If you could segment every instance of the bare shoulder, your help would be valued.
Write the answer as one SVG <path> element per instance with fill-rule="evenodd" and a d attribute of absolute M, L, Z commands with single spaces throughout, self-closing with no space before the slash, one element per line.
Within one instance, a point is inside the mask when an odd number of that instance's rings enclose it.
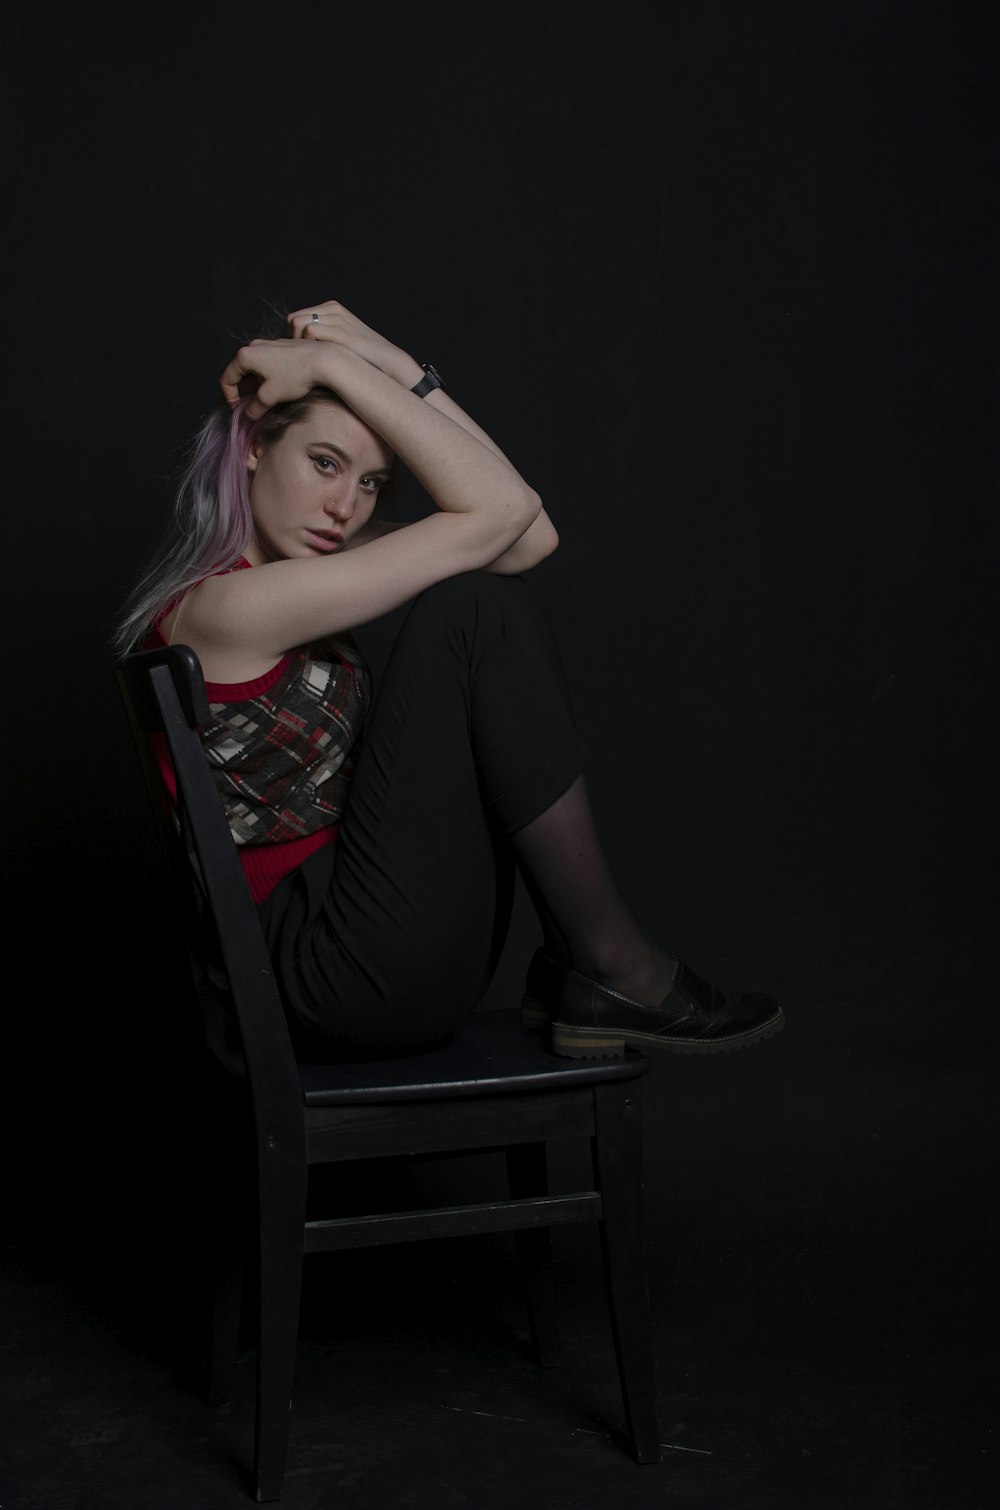
<path fill-rule="evenodd" d="M 233 632 L 233 626 L 240 618 L 240 600 L 249 597 L 246 584 L 251 572 L 241 571 L 210 577 L 192 587 L 161 622 L 161 632 L 169 644 L 186 644 L 196 653 L 206 681 L 221 683 L 239 683 L 254 680 L 264 675 L 280 661 L 282 655 L 269 647 L 263 648 Z"/>

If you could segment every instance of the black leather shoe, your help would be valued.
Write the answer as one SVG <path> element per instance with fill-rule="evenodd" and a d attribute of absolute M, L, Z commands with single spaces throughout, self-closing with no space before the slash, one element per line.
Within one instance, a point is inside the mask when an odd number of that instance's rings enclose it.
<path fill-rule="evenodd" d="M 660 1048 L 677 1053 L 708 1053 L 734 1050 L 766 1039 L 784 1027 L 784 1014 L 775 998 L 763 994 L 725 993 L 679 961 L 675 967 L 672 990 L 658 1007 L 645 1006 L 570 969 L 537 950 L 529 967 L 522 1004 L 522 1023 L 539 1032 L 550 1026 L 552 1051 L 563 1056 L 582 1058 L 623 1056 L 627 1043 L 639 1049 Z"/>
<path fill-rule="evenodd" d="M 539 948 L 534 953 L 527 973 L 521 1007 L 521 1019 L 523 1027 L 536 1032 L 547 1032 L 553 1016 L 555 1005 L 564 977 L 570 972 L 568 967 L 559 963 Z"/>

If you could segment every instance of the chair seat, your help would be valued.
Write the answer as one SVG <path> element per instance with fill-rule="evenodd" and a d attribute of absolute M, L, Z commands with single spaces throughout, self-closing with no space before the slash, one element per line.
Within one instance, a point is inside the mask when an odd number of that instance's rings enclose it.
<path fill-rule="evenodd" d="M 300 1063 L 299 1073 L 306 1107 L 314 1108 L 348 1104 L 447 1099 L 564 1090 L 572 1087 L 632 1079 L 649 1071 L 649 1059 L 629 1048 L 624 1058 L 581 1062 L 551 1054 L 542 1035 L 523 1029 L 519 1010 L 503 1008 L 474 1013 L 454 1040 L 427 1052 L 405 1058 L 329 1064 Z"/>

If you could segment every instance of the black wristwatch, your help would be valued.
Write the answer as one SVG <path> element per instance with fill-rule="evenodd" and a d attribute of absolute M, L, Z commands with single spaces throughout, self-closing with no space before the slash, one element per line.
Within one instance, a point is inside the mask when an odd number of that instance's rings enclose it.
<path fill-rule="evenodd" d="M 423 397 L 436 388 L 444 389 L 445 385 L 440 375 L 430 363 L 421 363 L 425 375 L 410 391 L 418 397 Z"/>

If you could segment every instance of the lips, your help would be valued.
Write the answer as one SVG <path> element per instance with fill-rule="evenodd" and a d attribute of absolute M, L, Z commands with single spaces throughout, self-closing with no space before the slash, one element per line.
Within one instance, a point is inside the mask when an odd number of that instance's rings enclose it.
<path fill-rule="evenodd" d="M 340 532 L 331 530 L 319 530 L 307 529 L 308 542 L 312 548 L 326 554 L 336 551 L 343 542 L 343 536 Z"/>

